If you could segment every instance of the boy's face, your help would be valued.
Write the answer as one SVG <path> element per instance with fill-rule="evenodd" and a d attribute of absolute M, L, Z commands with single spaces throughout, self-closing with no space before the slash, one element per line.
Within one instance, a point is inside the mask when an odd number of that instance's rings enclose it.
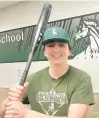
<path fill-rule="evenodd" d="M 59 64 L 64 63 L 66 62 L 67 64 L 68 57 L 71 53 L 71 51 L 69 49 L 68 43 L 61 42 L 55 41 L 56 42 L 51 42 L 45 45 L 44 49 L 44 53 L 46 57 L 51 63 L 56 63 L 58 64 L 61 63 Z"/>

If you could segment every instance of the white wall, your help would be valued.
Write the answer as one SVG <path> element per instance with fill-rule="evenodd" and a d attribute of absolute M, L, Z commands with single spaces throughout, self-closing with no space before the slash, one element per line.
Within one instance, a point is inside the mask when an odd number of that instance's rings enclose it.
<path fill-rule="evenodd" d="M 0 31 L 3 31 L 11 29 L 19 28 L 20 27 L 29 26 L 37 23 L 39 16 L 41 12 L 42 8 L 44 4 L 44 2 L 20 2 L 22 3 L 18 4 L 5 8 L 0 11 Z M 86 2 L 81 1 L 81 2 L 76 1 L 74 2 L 70 1 L 69 3 L 69 1 L 55 2 L 51 1 L 50 4 L 51 2 L 53 9 L 52 7 L 52 11 L 51 16 L 49 21 L 58 20 L 58 19 L 67 18 L 75 16 L 84 15 L 82 14 L 87 14 L 99 11 L 99 2 L 89 1 L 91 2 L 86 1 Z"/>
<path fill-rule="evenodd" d="M 5 8 L 0 11 L 0 32 L 2 31 L 19 28 L 36 24 L 40 15 L 44 2 L 20 2 L 22 3 L 18 4 Z M 54 2 L 51 1 L 50 3 L 51 3 L 53 8 L 52 9 L 51 15 L 49 21 L 57 20 L 65 18 L 87 14 L 99 11 L 99 2 L 89 1 L 91 2 L 86 1 L 86 2 L 81 1 L 81 2 L 76 1 L 74 2 L 70 1 Z M 10 87 L 17 82 L 19 82 L 20 78 L 15 75 L 19 74 L 17 75 L 20 76 L 22 73 L 22 69 L 23 71 L 26 64 L 26 63 L 9 63 L 5 64 L 0 64 L 0 87 Z M 98 76 L 99 76 L 98 70 L 99 68 L 99 58 L 97 59 L 92 59 L 88 60 L 82 59 L 78 60 L 76 59 L 69 61 L 70 64 L 82 69 L 86 71 L 90 74 L 92 78 L 92 82 L 94 90 L 94 92 L 99 92 Z M 48 64 L 48 62 L 33 62 L 30 69 L 29 73 L 31 73 L 47 66 Z M 17 71 L 21 69 L 21 73 Z"/>

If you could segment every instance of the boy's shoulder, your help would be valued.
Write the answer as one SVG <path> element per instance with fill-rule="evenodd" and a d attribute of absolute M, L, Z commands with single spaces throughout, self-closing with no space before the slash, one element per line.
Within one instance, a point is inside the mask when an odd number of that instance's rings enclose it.
<path fill-rule="evenodd" d="M 88 77 L 90 77 L 90 75 L 85 71 L 79 68 L 72 66 L 70 66 L 71 70 L 71 72 L 85 78 Z"/>
<path fill-rule="evenodd" d="M 32 73 L 27 77 L 26 81 L 30 81 L 37 76 L 41 75 L 41 74 L 45 73 L 45 71 L 49 68 L 47 67 L 44 68 L 36 72 Z"/>

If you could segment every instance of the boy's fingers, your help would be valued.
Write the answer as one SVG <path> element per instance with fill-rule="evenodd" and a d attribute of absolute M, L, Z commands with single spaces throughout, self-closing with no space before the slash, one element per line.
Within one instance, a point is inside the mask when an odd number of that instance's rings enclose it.
<path fill-rule="evenodd" d="M 10 101 L 22 101 L 22 98 L 13 97 L 9 96 L 8 99 Z"/>

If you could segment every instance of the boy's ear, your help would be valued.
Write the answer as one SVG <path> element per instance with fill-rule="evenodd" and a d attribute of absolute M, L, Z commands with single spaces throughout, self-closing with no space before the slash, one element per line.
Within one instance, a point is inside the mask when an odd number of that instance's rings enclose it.
<path fill-rule="evenodd" d="M 42 49 L 45 56 L 46 58 L 45 47 L 46 46 L 42 46 L 42 48 L 40 49 Z"/>
<path fill-rule="evenodd" d="M 69 57 L 72 53 L 72 50 L 69 50 Z"/>
<path fill-rule="evenodd" d="M 45 48 L 43 45 L 41 49 L 44 51 L 44 47 Z"/>
<path fill-rule="evenodd" d="M 43 49 L 44 56 L 47 57 L 45 50 Z"/>

